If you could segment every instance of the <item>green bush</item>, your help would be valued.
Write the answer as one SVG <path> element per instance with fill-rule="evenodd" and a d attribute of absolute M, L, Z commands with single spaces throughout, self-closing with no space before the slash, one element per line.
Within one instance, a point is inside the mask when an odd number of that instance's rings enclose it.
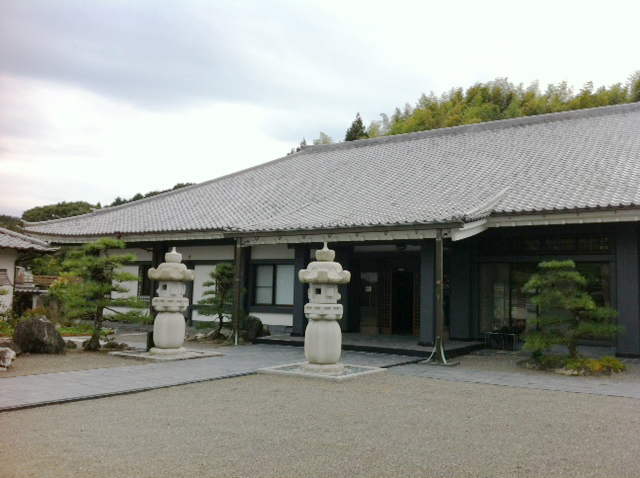
<path fill-rule="evenodd" d="M 0 321 L 0 336 L 13 336 L 14 331 L 14 327 L 10 323 L 2 321 Z"/>
<path fill-rule="evenodd" d="M 579 375 L 593 375 L 617 373 L 621 372 L 625 370 L 625 365 L 616 358 L 611 356 L 605 356 L 598 358 L 589 358 L 581 356 L 573 357 L 557 355 L 542 355 L 544 356 L 533 357 L 520 363 L 523 366 L 540 370 L 557 370 L 572 371 Z"/>
<path fill-rule="evenodd" d="M 567 359 L 564 368 L 578 372 L 578 373 L 587 375 L 592 374 L 605 374 L 618 373 L 625 370 L 625 365 L 623 364 L 616 358 L 611 356 L 607 356 L 599 358 L 592 358 L 580 357 Z"/>
<path fill-rule="evenodd" d="M 62 335 L 92 335 L 94 330 L 94 326 L 89 324 L 77 324 L 79 325 L 67 326 L 62 326 L 57 328 L 57 331 Z"/>

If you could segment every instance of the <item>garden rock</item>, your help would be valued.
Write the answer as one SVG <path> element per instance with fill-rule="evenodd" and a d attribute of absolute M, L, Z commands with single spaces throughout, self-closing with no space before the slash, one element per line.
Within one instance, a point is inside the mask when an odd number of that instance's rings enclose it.
<path fill-rule="evenodd" d="M 33 317 L 19 323 L 16 327 L 12 341 L 21 347 L 23 353 L 63 354 L 65 354 L 66 350 L 65 342 L 52 323 L 44 317 Z"/>
<path fill-rule="evenodd" d="M 10 340 L 3 340 L 5 341 L 0 341 L 0 347 L 7 347 L 13 350 L 16 354 L 16 356 L 19 356 L 22 352 L 21 348 L 17 344 Z"/>
<path fill-rule="evenodd" d="M 6 347 L 0 347 L 0 371 L 6 371 L 7 369 L 12 363 L 16 356 L 15 351 L 10 348 Z"/>
<path fill-rule="evenodd" d="M 260 337 L 266 335 L 264 329 L 263 325 L 260 319 L 254 316 L 248 316 L 246 322 L 244 338 L 247 342 L 252 342 L 255 338 Z"/>

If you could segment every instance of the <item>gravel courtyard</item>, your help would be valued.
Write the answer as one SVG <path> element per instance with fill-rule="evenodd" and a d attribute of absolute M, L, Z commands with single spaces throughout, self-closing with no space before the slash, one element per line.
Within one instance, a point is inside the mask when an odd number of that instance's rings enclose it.
<path fill-rule="evenodd" d="M 254 375 L 126 395 L 0 414 L 0 476 L 5 477 L 359 477 L 636 477 L 640 475 L 640 401 L 634 399 L 464 383 L 394 375 L 389 373 L 336 383 L 288 377 Z"/>

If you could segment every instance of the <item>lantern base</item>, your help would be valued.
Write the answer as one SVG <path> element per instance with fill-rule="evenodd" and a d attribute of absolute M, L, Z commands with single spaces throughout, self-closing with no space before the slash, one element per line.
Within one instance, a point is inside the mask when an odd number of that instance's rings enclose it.
<path fill-rule="evenodd" d="M 149 354 L 156 355 L 174 355 L 183 354 L 187 352 L 187 351 L 184 347 L 174 348 L 169 348 L 165 349 L 156 347 L 152 347 L 149 351 Z"/>
<path fill-rule="evenodd" d="M 336 373 L 343 372 L 345 368 L 343 364 L 337 363 L 329 364 L 325 364 L 305 363 L 300 366 L 300 369 L 305 372 L 322 373 Z"/>

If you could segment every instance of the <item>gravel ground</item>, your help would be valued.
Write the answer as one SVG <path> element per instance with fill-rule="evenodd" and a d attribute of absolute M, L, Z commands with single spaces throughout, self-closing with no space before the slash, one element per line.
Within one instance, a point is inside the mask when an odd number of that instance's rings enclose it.
<path fill-rule="evenodd" d="M 78 476 L 87 477 L 396 477 L 635 477 L 640 476 L 639 400 L 581 394 L 522 389 L 382 374 L 336 383 L 289 377 L 255 375 L 127 395 L 0 414 L 0 476 L 13 478 Z"/>

